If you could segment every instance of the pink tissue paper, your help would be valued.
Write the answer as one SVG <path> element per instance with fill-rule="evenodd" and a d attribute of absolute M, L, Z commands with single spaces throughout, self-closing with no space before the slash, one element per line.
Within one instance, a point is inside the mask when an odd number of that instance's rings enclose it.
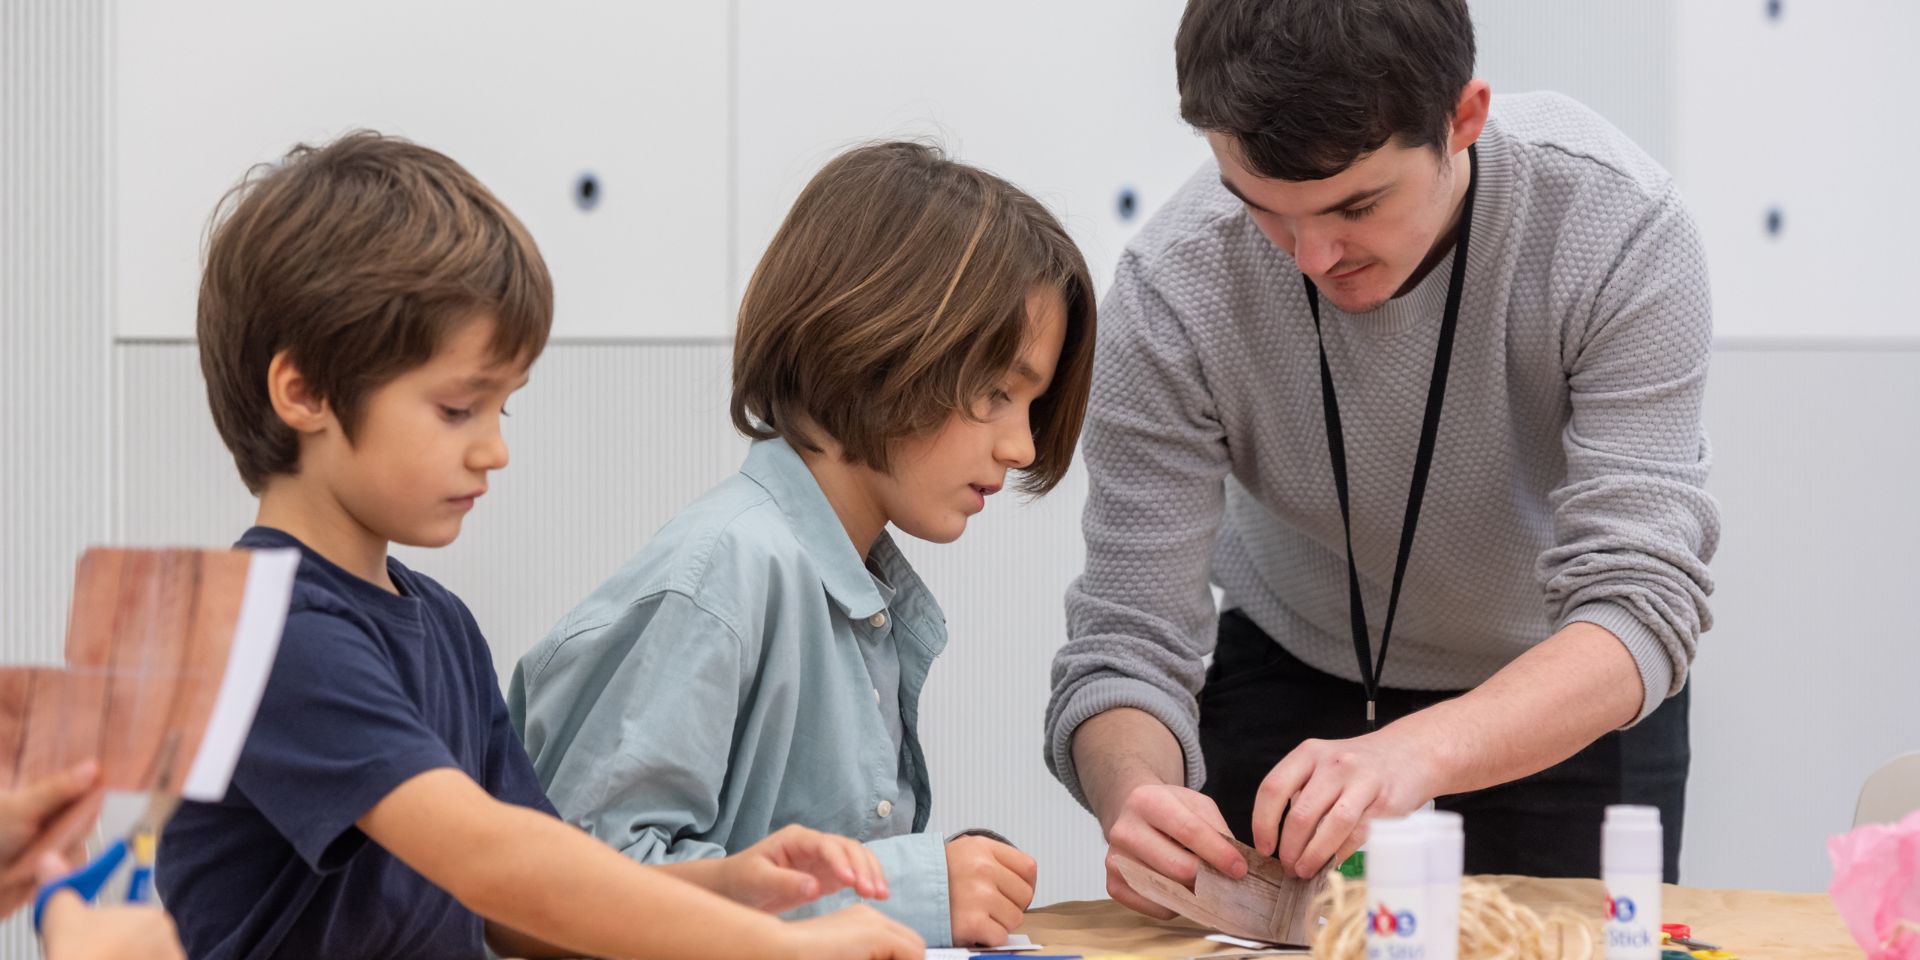
<path fill-rule="evenodd" d="M 1893 825 L 1865 825 L 1827 841 L 1834 874 L 1829 894 L 1855 941 L 1866 951 L 1870 960 L 1920 960 L 1920 810 Z"/>

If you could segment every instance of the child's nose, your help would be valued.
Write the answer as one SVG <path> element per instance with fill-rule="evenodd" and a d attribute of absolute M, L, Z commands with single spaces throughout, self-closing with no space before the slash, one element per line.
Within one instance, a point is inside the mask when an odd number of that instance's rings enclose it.
<path fill-rule="evenodd" d="M 996 452 L 998 460 L 1015 469 L 1023 469 L 1031 465 L 1036 456 L 1034 439 L 1029 429 L 1023 424 L 1019 428 L 1011 430 L 1004 434 L 999 442 Z"/>
<path fill-rule="evenodd" d="M 469 467 L 476 470 L 497 470 L 505 467 L 509 460 L 508 446 L 502 435 L 495 432 L 470 450 L 468 460 Z"/>

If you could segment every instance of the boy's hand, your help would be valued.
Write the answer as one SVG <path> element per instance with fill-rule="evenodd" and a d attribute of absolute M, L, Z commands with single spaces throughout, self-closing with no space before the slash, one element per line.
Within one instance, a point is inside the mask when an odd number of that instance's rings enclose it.
<path fill-rule="evenodd" d="M 982 836 L 964 836 L 946 843 L 952 942 L 956 945 L 998 946 L 1006 943 L 1008 934 L 1020 926 L 1033 895 L 1038 868 L 1033 858 L 1006 844 Z"/>
<path fill-rule="evenodd" d="M 925 942 L 909 928 L 884 916 L 867 905 L 860 904 L 823 916 L 786 924 L 783 956 L 808 960 L 923 960 L 926 952 Z"/>
<path fill-rule="evenodd" d="M 42 936 L 47 960 L 173 960 L 185 957 L 172 921 L 160 907 L 144 905 L 91 908 L 70 890 L 62 890 L 47 901 L 42 920 Z M 42 861 L 39 872 L 43 882 L 52 882 L 70 871 L 65 859 L 50 853 Z"/>
<path fill-rule="evenodd" d="M 860 842 L 841 836 L 828 834 L 793 824 L 777 831 L 757 843 L 721 861 L 724 873 L 719 892 L 737 902 L 773 913 L 786 911 L 842 888 L 852 888 L 861 898 L 885 899 L 889 892 L 879 860 Z"/>

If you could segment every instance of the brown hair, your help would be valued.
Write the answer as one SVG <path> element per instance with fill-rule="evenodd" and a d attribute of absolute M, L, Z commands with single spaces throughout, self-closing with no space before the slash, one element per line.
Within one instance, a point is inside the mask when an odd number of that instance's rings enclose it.
<path fill-rule="evenodd" d="M 895 442 L 932 433 L 955 414 L 973 418 L 975 405 L 1016 362 L 1029 334 L 1026 299 L 1037 286 L 1059 291 L 1066 308 L 1066 335 L 1053 380 L 1032 411 L 1035 457 L 1017 484 L 1029 494 L 1043 494 L 1059 483 L 1072 461 L 1087 403 L 1094 342 L 1095 302 L 1085 261 L 1060 224 L 1039 202 L 997 176 L 946 158 L 938 148 L 915 142 L 884 142 L 856 148 L 830 161 L 805 187 L 758 264 L 742 301 L 734 352 L 732 418 L 739 430 L 760 440 L 780 436 L 798 447 L 821 450 L 804 425 L 816 425 L 841 447 L 847 459 L 885 472 Z"/>
<path fill-rule="evenodd" d="M 266 382 L 270 361 L 281 351 L 330 405 L 351 439 L 370 392 L 430 360 L 444 338 L 483 314 L 496 322 L 490 352 L 497 361 L 531 364 L 543 350 L 552 322 L 552 288 L 547 268 L 526 228 L 471 174 L 445 155 L 405 140 L 358 130 L 321 147 L 296 145 L 279 164 L 258 166 L 218 204 L 211 225 L 198 305 L 197 339 L 213 417 L 245 483 L 257 495 L 271 474 L 296 472 L 299 454 L 297 435 L 273 411 Z"/>
<path fill-rule="evenodd" d="M 1177 33 L 1175 51 L 1182 117 L 1195 128 L 1231 135 L 1246 166 L 1261 177 L 1291 181 L 1328 179 L 1396 137 L 1409 146 L 1434 146 L 1445 156 L 1451 118 L 1475 65 L 1475 41 L 1467 0 L 1189 0 Z"/>

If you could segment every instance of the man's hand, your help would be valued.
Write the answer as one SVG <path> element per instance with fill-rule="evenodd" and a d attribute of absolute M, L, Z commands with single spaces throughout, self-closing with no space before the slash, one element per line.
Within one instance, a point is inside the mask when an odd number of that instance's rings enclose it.
<path fill-rule="evenodd" d="M 1105 833 L 1110 847 L 1106 862 L 1108 895 L 1134 911 L 1159 919 L 1170 919 L 1173 914 L 1132 889 L 1115 867 L 1113 853 L 1125 854 L 1159 874 L 1192 888 L 1202 859 L 1235 880 L 1245 875 L 1249 866 L 1226 838 L 1230 832 L 1212 799 L 1184 787 L 1149 782 L 1130 791 Z"/>
<path fill-rule="evenodd" d="M 1032 857 L 1004 843 L 983 836 L 963 836 L 945 844 L 947 866 L 952 942 L 957 945 L 999 946 L 1006 943 L 1008 933 L 1020 926 L 1032 898 L 1037 875 L 1037 865 Z"/>
<path fill-rule="evenodd" d="M 1306 740 L 1271 770 L 1258 789 L 1253 814 L 1252 831 L 1255 850 L 1275 856 L 1299 877 L 1309 877 L 1346 858 L 1363 844 L 1368 819 L 1408 815 L 1438 793 L 1438 775 L 1433 751 L 1420 747 L 1411 725 L 1394 725 L 1357 738 L 1336 741 Z"/>
<path fill-rule="evenodd" d="M 42 920 L 42 934 L 47 960 L 171 960 L 185 957 L 170 917 L 157 906 L 137 905 L 91 908 L 70 890 L 62 890 L 47 901 Z M 42 882 L 55 881 L 71 870 L 68 862 L 54 853 L 45 855 L 37 871 Z"/>
<path fill-rule="evenodd" d="M 924 941 L 910 929 L 865 905 L 855 905 L 827 915 L 785 924 L 781 934 L 785 949 L 778 954 L 796 960 L 924 960 L 926 949 Z"/>
<path fill-rule="evenodd" d="M 886 899 L 889 893 L 883 869 L 873 853 L 856 840 L 791 824 L 721 862 L 723 873 L 719 892 L 737 902 L 772 913 L 781 913 L 837 890 L 850 887 L 864 899 Z"/>

